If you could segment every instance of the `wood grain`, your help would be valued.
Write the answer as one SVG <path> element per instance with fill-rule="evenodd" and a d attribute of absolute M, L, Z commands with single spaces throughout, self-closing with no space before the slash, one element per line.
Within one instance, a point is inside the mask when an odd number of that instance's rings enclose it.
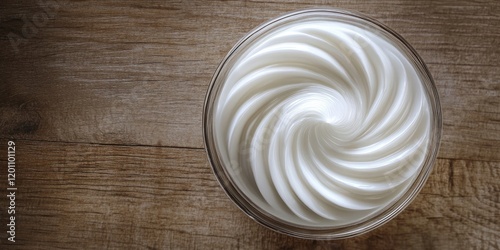
<path fill-rule="evenodd" d="M 499 1 L 303 1 L 139 1 L 135 0 L 85 1 L 54 0 L 28 1 L 4 0 L 0 5 L 0 145 L 6 145 L 6 139 L 16 140 L 19 186 L 19 241 L 13 246 L 0 233 L 0 249 L 82 249 L 124 249 L 380 249 L 500 249 L 500 240 L 500 5 Z M 212 174 L 203 149 L 201 119 L 204 97 L 212 75 L 218 64 L 236 41 L 258 24 L 286 12 L 310 7 L 340 7 L 363 12 L 385 23 L 406 38 L 424 59 L 435 79 L 443 110 L 443 139 L 438 161 L 429 180 L 419 196 L 403 213 L 379 229 L 355 238 L 338 241 L 312 241 L 292 238 L 265 229 L 240 212 L 224 194 Z M 6 224 L 6 199 L 0 198 L 0 224 Z M 0 152 L 0 163 L 5 166 L 5 153 Z M 22 38 L 18 44 L 13 46 L 12 37 Z M 5 182 L 1 181 L 0 189 L 5 191 Z"/>
<path fill-rule="evenodd" d="M 441 98 L 444 116 L 444 135 L 440 157 L 454 159 L 487 159 L 499 161 L 500 124 L 500 71 L 496 70 L 500 64 L 500 5 L 496 1 L 476 3 L 465 1 L 420 2 L 404 1 L 369 3 L 361 1 L 356 3 L 340 2 L 334 4 L 303 4 L 299 2 L 211 1 L 154 2 L 142 3 L 131 1 L 105 1 L 65 2 L 36 35 L 20 45 L 17 54 L 6 37 L 12 32 L 22 34 L 24 23 L 19 16 L 25 15 L 29 18 L 43 11 L 41 7 L 10 1 L 0 12 L 2 19 L 0 70 L 5 73 L 1 80 L 3 90 L 0 94 L 2 121 L 0 129 L 1 134 L 16 138 L 56 141 L 168 146 L 202 148 L 201 115 L 204 97 L 212 75 L 221 59 L 238 39 L 255 26 L 273 17 L 292 10 L 314 6 L 341 7 L 361 11 L 381 20 L 406 37 L 422 56 L 434 75 Z"/>
<path fill-rule="evenodd" d="M 327 249 L 334 246 L 340 249 L 450 249 L 455 248 L 468 249 L 480 246 L 484 248 L 498 248 L 500 235 L 500 196 L 500 163 L 494 162 L 451 160 L 439 160 L 431 177 L 419 196 L 401 215 L 381 228 L 360 237 L 338 241 L 313 241 L 291 238 L 266 229 L 246 217 L 225 195 L 211 172 L 202 149 L 179 149 L 163 147 L 97 145 L 77 143 L 56 143 L 17 141 L 19 181 L 18 179 L 20 205 L 16 211 L 20 215 L 18 245 L 28 248 L 76 248 L 83 243 L 88 249 L 117 248 L 180 248 L 249 249 L 304 248 Z M 5 199 L 1 199 L 0 206 L 5 207 Z"/>

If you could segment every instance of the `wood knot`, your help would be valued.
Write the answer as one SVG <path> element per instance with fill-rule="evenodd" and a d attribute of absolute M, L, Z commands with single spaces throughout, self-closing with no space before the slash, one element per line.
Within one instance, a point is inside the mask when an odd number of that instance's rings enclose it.
<path fill-rule="evenodd" d="M 11 136 L 33 134 L 37 131 L 40 125 L 41 118 L 39 114 L 36 109 L 36 102 L 25 102 L 19 105 L 10 105 L 0 106 L 0 134 L 2 135 Z"/>

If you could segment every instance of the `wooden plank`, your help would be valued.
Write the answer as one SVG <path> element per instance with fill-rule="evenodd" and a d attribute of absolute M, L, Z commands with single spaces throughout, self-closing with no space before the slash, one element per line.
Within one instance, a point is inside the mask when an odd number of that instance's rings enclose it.
<path fill-rule="evenodd" d="M 83 246 L 87 249 L 111 248 L 116 249 L 130 248 L 139 249 L 191 249 L 196 248 L 233 249 L 414 249 L 494 249 L 499 247 L 500 227 L 500 164 L 496 162 L 439 159 L 428 182 L 416 200 L 400 215 L 382 227 L 359 237 L 337 241 L 315 241 L 298 239 L 279 234 L 260 226 L 245 215 L 226 197 L 207 164 L 205 152 L 201 149 L 178 149 L 165 147 L 121 146 L 52 142 L 16 141 L 18 202 L 17 212 L 18 222 L 16 249 L 44 249 L 51 248 L 78 249 Z M 8 245 L 5 238 L 0 237 L 0 249 Z M 6 224 L 4 217 L 6 211 L 2 208 L 0 224 Z M 0 199 L 0 207 L 6 207 L 6 199 Z M 5 190 L 5 182 L 1 182 L 0 190 Z M 1 164 L 5 164 L 6 159 L 2 155 Z M 5 140 L 0 140 L 2 145 L 6 144 Z"/>
<path fill-rule="evenodd" d="M 217 249 L 498 249 L 500 234 L 500 73 L 500 3 L 496 1 L 337 1 L 333 2 L 296 0 L 292 1 L 76 1 L 58 0 L 59 8 L 45 0 L 40 5 L 26 1 L 5 0 L 0 11 L 0 145 L 5 145 L 5 138 L 13 138 L 17 141 L 18 224 L 16 248 L 25 249 L 67 248 L 72 249 L 132 248 L 177 249 L 212 248 Z M 399 216 L 379 229 L 359 237 L 338 241 L 314 241 L 297 239 L 273 232 L 257 224 L 236 208 L 224 194 L 213 176 L 202 148 L 201 117 L 204 96 L 212 74 L 220 60 L 240 37 L 260 23 L 285 12 L 315 6 L 339 7 L 361 11 L 384 22 L 401 34 L 418 50 L 434 75 L 443 106 L 443 139 L 438 162 L 428 182 L 416 200 Z M 0 224 L 7 224 L 6 199 L 0 199 Z M 25 39 L 15 49 L 10 41 L 11 33 Z M 26 29 L 26 22 L 39 21 L 36 30 Z M 11 247 L 4 237 L 0 237 L 0 249 Z M 5 165 L 5 155 L 0 153 L 0 164 Z M 0 189 L 5 190 L 6 183 L 1 181 Z M 44 13 L 51 17 L 40 21 Z"/>
<path fill-rule="evenodd" d="M 336 1 L 332 4 L 321 1 L 233 1 L 97 1 L 72 2 L 59 0 L 60 7 L 54 7 L 50 18 L 33 32 L 23 36 L 24 19 L 33 22 L 33 18 L 45 13 L 43 7 L 29 3 L 10 0 L 3 3 L 0 12 L 0 111 L 0 138 L 135 145 L 154 145 L 195 148 L 202 148 L 201 116 L 204 97 L 211 77 L 219 62 L 236 41 L 259 23 L 286 12 L 309 7 L 338 7 L 361 11 L 384 22 L 406 37 L 428 63 L 442 98 L 444 134 L 440 157 L 454 159 L 500 161 L 500 70 L 500 48 L 498 44 L 500 37 L 500 3 L 496 1 L 418 1 L 379 1 Z M 18 45 L 17 54 L 8 38 L 11 33 L 27 39 Z"/>

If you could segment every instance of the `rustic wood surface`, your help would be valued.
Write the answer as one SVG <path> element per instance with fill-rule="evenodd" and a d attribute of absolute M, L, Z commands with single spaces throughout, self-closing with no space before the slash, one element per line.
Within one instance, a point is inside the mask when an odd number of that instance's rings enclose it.
<path fill-rule="evenodd" d="M 0 4 L 0 167 L 0 249 L 206 249 L 500 249 L 500 1 L 494 1 L 141 1 L 91 1 L 47 0 L 33 1 L 3 0 Z M 362 236 L 339 241 L 317 241 L 297 239 L 279 234 L 262 227 L 243 214 L 225 195 L 212 174 L 203 146 L 201 116 L 205 93 L 212 75 L 220 61 L 236 41 L 255 26 L 271 18 L 292 10 L 324 6 L 345 8 L 362 12 L 380 20 L 404 36 L 415 48 L 426 62 L 436 81 L 443 109 L 443 139 L 438 161 L 429 180 L 419 196 L 403 213 L 387 224 Z M 7 140 L 16 142 L 16 203 L 16 243 L 7 242 Z"/>

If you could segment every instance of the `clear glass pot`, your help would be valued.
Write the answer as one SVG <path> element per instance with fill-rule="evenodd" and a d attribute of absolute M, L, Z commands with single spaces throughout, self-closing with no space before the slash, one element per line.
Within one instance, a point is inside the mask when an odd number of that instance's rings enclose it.
<path fill-rule="evenodd" d="M 409 205 L 422 188 L 432 169 L 436 159 L 441 137 L 442 125 L 441 109 L 438 94 L 432 77 L 424 63 L 413 48 L 399 35 L 380 22 L 359 13 L 338 9 L 310 9 L 289 13 L 273 19 L 259 26 L 247 34 L 236 44 L 222 61 L 214 74 L 206 96 L 203 114 L 203 131 L 205 146 L 213 171 L 223 189 L 233 202 L 245 213 L 259 223 L 273 230 L 296 237 L 315 239 L 339 239 L 355 236 L 375 229 L 393 218 Z M 298 223 L 279 216 L 274 212 L 270 211 L 271 207 L 255 200 L 261 199 L 258 192 L 250 191 L 241 180 L 250 171 L 241 169 L 249 166 L 240 162 L 231 162 L 223 149 L 228 145 L 220 146 L 226 141 L 217 139 L 217 119 L 215 115 L 220 96 L 227 84 L 228 76 L 242 57 L 246 56 L 250 48 L 260 42 L 269 34 L 292 24 L 298 24 L 312 20 L 333 21 L 352 25 L 383 38 L 388 41 L 407 58 L 412 67 L 416 71 L 424 93 L 429 104 L 429 127 L 428 140 L 424 149 L 423 159 L 416 168 L 416 172 L 403 192 L 383 207 L 360 219 L 339 225 L 328 226 L 311 223 Z M 249 124 L 240 124 L 244 126 Z"/>

